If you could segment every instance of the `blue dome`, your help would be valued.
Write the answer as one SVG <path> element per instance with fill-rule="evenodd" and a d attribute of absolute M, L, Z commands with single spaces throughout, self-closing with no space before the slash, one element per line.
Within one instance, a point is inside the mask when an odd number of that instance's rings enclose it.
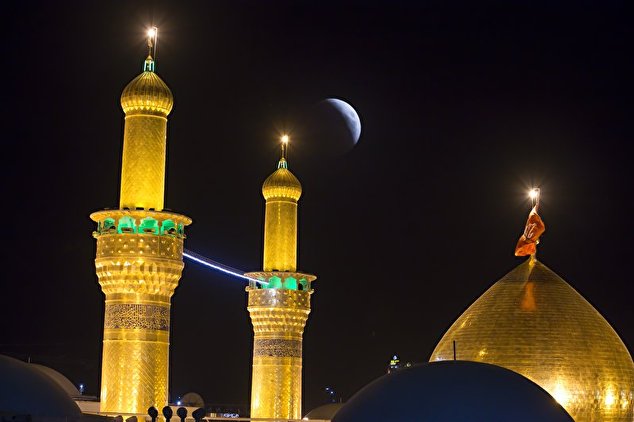
<path fill-rule="evenodd" d="M 69 379 L 59 372 L 49 367 L 42 365 L 31 363 L 29 365 L 34 368 L 38 370 L 46 375 L 54 381 L 72 398 L 77 398 L 81 397 L 81 394 L 77 388 Z"/>
<path fill-rule="evenodd" d="M 8 356 L 0 355 L 0 409 L 5 413 L 20 415 L 28 415 L 41 417 L 78 419 L 82 416 L 80 409 L 63 388 L 46 374 L 28 364 Z"/>
<path fill-rule="evenodd" d="M 567 412 L 543 389 L 523 376 L 504 368 L 493 365 L 466 361 L 442 361 L 413 366 L 384 376 L 372 382 L 355 394 L 335 415 L 333 422 L 385 421 L 396 422 L 426 421 L 445 422 L 502 421 L 525 422 L 574 422 Z"/>
<path fill-rule="evenodd" d="M 342 403 L 328 403 L 330 404 L 325 404 L 314 409 L 307 413 L 303 419 L 304 420 L 331 420 L 336 414 L 339 410 L 344 404 Z"/>

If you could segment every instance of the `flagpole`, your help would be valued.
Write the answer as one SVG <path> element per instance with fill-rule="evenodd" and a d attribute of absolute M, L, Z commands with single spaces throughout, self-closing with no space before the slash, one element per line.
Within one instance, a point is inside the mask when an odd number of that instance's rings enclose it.
<path fill-rule="evenodd" d="M 536 212 L 538 211 L 540 198 L 540 188 L 532 188 L 529 192 L 529 197 L 531 198 L 532 208 L 533 211 Z M 535 252 L 530 255 L 530 264 L 532 265 L 534 264 L 536 260 L 536 256 L 537 248 L 535 248 Z M 537 238 L 536 242 L 536 246 L 539 242 Z"/>

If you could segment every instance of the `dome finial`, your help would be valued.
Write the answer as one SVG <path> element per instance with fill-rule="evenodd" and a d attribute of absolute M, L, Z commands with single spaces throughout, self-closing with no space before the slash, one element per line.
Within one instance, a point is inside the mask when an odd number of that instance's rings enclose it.
<path fill-rule="evenodd" d="M 278 162 L 277 168 L 265 181 L 262 187 L 262 192 L 265 199 L 281 197 L 288 198 L 292 198 L 295 202 L 300 198 L 302 191 L 300 182 L 291 172 L 288 168 L 288 164 L 286 160 L 288 143 L 291 138 L 286 134 L 282 134 L 280 137 L 281 156 Z"/>
<path fill-rule="evenodd" d="M 283 134 L 280 139 L 281 141 L 281 157 L 278 163 L 278 169 L 281 168 L 287 168 L 287 149 L 288 143 L 290 139 L 288 135 L 287 134 Z"/>
<path fill-rule="evenodd" d="M 532 188 L 529 192 L 529 199 L 530 197 L 532 203 L 532 207 L 536 208 L 537 209 L 539 205 L 540 193 L 540 189 L 538 188 Z"/>
<path fill-rule="evenodd" d="M 539 238 L 545 230 L 545 226 L 541 218 L 538 214 L 538 210 L 540 197 L 540 188 L 532 188 L 528 195 L 532 203 L 532 208 L 525 226 L 525 229 L 518 242 L 515 249 L 515 256 L 523 256 L 530 255 L 530 260 L 533 264 L 536 259 L 536 247 L 539 242 Z"/>
<path fill-rule="evenodd" d="M 143 71 L 154 72 L 156 52 L 157 48 L 158 28 L 155 26 L 153 26 L 147 30 L 147 39 L 148 55 L 144 63 Z"/>

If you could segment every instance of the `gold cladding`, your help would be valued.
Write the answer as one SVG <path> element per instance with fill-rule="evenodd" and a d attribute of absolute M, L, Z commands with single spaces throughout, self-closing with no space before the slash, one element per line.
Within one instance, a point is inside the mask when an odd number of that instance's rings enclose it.
<path fill-rule="evenodd" d="M 92 214 L 91 218 L 98 223 L 98 230 L 92 234 L 97 239 L 96 270 L 101 287 L 106 297 L 100 407 L 101 412 L 117 414 L 145 414 L 151 405 L 162 409 L 168 402 L 169 331 L 171 298 L 178 284 L 183 267 L 183 227 L 192 222 L 188 217 L 169 212 L 162 212 L 164 198 L 167 116 L 173 107 L 173 97 L 168 87 L 154 72 L 146 71 L 129 83 L 121 97 L 121 105 L 126 115 L 125 122 L 121 174 L 120 209 L 100 211 Z M 158 229 L 141 227 L 143 219 L 155 220 Z M 117 227 L 121 221 L 133 221 L 134 227 L 126 226 Z M 171 224 L 169 230 L 161 231 L 166 220 Z"/>
<path fill-rule="evenodd" d="M 632 422 L 634 418 L 634 364 L 626 347 L 608 322 L 578 293 L 568 284 L 540 262 L 527 260 L 492 286 L 460 316 L 443 337 L 432 354 L 430 361 L 453 359 L 453 340 L 456 344 L 456 356 L 458 360 L 480 361 L 505 367 L 521 374 L 535 382 L 551 394 L 577 422 L 601 421 L 606 422 Z"/>
<path fill-rule="evenodd" d="M 169 347 L 170 300 L 178 284 L 184 264 L 182 260 L 183 236 L 177 236 L 137 233 L 95 233 L 97 241 L 96 270 L 102 290 L 106 296 L 102 369 L 101 411 L 125 414 L 144 414 L 151 405 L 161 408 L 167 404 Z M 113 210 L 94 213 L 90 216 L 99 223 L 110 217 L 115 221 L 124 216 L 133 218 L 138 226 L 142 218 L 150 216 L 161 222 L 167 219 L 187 225 L 191 219 L 177 214 L 137 210 L 133 211 Z"/>
<path fill-rule="evenodd" d="M 297 253 L 297 204 L 302 192 L 301 185 L 297 178 L 286 168 L 279 168 L 264 181 L 262 192 L 266 202 L 265 214 L 263 271 L 296 271 Z"/>
<path fill-rule="evenodd" d="M 161 116 L 145 115 L 126 116 L 125 123 L 121 177 L 120 208 L 143 208 L 148 209 L 153 208 L 158 211 L 162 210 L 164 205 L 164 197 L 166 154 L 166 141 L 167 119 Z"/>
<path fill-rule="evenodd" d="M 292 419 L 301 419 L 302 365 L 302 342 L 303 332 L 310 310 L 310 291 L 275 289 L 261 289 L 247 288 L 249 305 L 248 309 L 254 329 L 254 350 L 252 380 L 251 418 Z"/>
<path fill-rule="evenodd" d="M 168 87 L 154 72 L 145 71 L 130 82 L 125 88 L 121 97 L 121 105 L 126 116 L 125 120 L 121 180 L 120 201 L 120 208 L 138 208 L 162 210 L 164 205 L 167 117 L 173 106 L 173 97 Z"/>

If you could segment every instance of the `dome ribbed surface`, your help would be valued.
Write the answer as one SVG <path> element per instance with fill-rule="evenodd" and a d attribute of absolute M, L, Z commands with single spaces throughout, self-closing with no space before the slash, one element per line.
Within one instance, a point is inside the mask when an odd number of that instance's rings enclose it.
<path fill-rule="evenodd" d="M 301 183 L 299 181 L 287 168 L 280 167 L 266 179 L 262 187 L 262 193 L 266 201 L 271 198 L 288 198 L 297 201 L 301 197 L 302 191 Z"/>
<path fill-rule="evenodd" d="M 453 341 L 455 341 L 457 359 L 484 362 L 501 366 L 522 374 L 542 387 L 558 400 L 577 422 L 594 421 L 632 421 L 634 417 L 634 364 L 627 349 L 615 331 L 593 306 L 560 277 L 538 261 L 527 260 L 494 284 L 460 316 L 443 337 L 432 354 L 430 361 L 453 359 Z"/>
<path fill-rule="evenodd" d="M 169 88 L 156 73 L 149 71 L 144 71 L 130 82 L 124 89 L 121 96 L 121 105 L 125 114 L 145 113 L 157 114 L 167 116 L 173 108 L 173 96 Z"/>

